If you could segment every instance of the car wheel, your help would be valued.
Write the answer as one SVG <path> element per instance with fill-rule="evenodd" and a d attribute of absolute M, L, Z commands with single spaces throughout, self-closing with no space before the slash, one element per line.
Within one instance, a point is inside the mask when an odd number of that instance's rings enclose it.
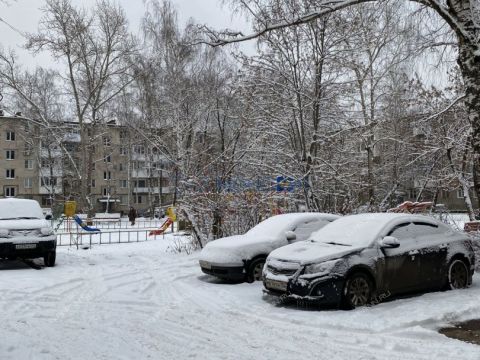
<path fill-rule="evenodd" d="M 266 258 L 257 258 L 251 262 L 247 275 L 247 280 L 250 284 L 251 283 L 255 281 L 261 281 L 262 279 L 262 275 L 263 269 L 265 262 Z"/>
<path fill-rule="evenodd" d="M 46 267 L 53 267 L 55 264 L 56 256 L 56 252 L 54 251 L 50 251 L 52 252 L 48 252 L 44 257 L 44 263 Z"/>
<path fill-rule="evenodd" d="M 448 268 L 448 285 L 449 289 L 459 289 L 468 287 L 469 271 L 467 265 L 465 262 L 459 259 L 454 259 L 450 264 Z"/>
<path fill-rule="evenodd" d="M 367 305 L 371 299 L 373 287 L 372 283 L 369 277 L 366 274 L 358 272 L 351 275 L 347 280 L 344 289 L 343 304 L 345 308 L 350 309 L 354 309 L 354 308 Z"/>

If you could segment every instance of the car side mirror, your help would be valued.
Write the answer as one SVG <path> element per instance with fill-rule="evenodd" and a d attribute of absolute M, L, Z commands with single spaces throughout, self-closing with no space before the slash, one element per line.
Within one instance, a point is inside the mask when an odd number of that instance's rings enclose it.
<path fill-rule="evenodd" d="M 379 243 L 381 248 L 398 248 L 400 245 L 398 239 L 392 236 L 385 236 Z"/>
<path fill-rule="evenodd" d="M 292 231 L 287 231 L 285 232 L 286 238 L 289 241 L 293 241 L 297 239 L 296 234 Z"/>

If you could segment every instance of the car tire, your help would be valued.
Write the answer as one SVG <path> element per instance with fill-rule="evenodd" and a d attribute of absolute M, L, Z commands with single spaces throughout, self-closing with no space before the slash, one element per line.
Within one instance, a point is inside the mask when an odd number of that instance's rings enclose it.
<path fill-rule="evenodd" d="M 346 309 L 353 309 L 359 307 L 364 306 L 369 304 L 372 296 L 373 290 L 373 284 L 369 276 L 362 272 L 356 272 L 348 277 L 344 287 L 342 302 L 342 307 Z"/>
<path fill-rule="evenodd" d="M 452 290 L 455 289 L 460 289 L 468 287 L 469 281 L 469 275 L 470 277 L 468 266 L 465 261 L 457 258 L 451 261 L 448 267 L 447 280 L 447 288 Z"/>
<path fill-rule="evenodd" d="M 44 265 L 47 267 L 51 267 L 55 266 L 56 256 L 56 251 L 49 251 L 44 257 Z"/>
<path fill-rule="evenodd" d="M 262 279 L 262 275 L 263 269 L 266 259 L 267 258 L 262 257 L 261 258 L 257 258 L 253 260 L 250 264 L 248 268 L 247 275 L 247 282 L 252 283 L 256 281 L 261 281 Z"/>

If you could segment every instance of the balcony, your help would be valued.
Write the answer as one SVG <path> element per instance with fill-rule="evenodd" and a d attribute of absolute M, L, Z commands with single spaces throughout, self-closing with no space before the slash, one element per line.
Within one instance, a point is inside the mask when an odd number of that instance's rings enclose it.
<path fill-rule="evenodd" d="M 134 187 L 133 189 L 133 193 L 137 194 L 146 193 L 159 194 L 159 188 L 157 187 L 147 188 L 149 187 Z M 170 186 L 166 186 L 168 187 L 162 187 L 162 194 L 172 194 L 174 191 L 174 187 Z"/>
<path fill-rule="evenodd" d="M 159 178 L 161 173 L 161 178 L 167 178 L 170 176 L 170 172 L 168 170 L 162 169 L 163 170 L 157 169 L 153 169 L 144 168 L 140 169 L 136 169 L 132 170 L 131 175 L 132 178 Z"/>
<path fill-rule="evenodd" d="M 62 187 L 61 185 L 57 185 L 53 187 L 53 190 L 49 185 L 48 187 L 44 186 L 39 186 L 39 194 L 43 195 L 47 195 L 52 193 L 52 189 L 55 194 L 59 194 L 62 193 Z"/>

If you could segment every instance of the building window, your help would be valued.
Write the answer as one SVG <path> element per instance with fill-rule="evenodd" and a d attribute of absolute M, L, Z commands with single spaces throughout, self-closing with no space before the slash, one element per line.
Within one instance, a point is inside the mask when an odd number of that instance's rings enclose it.
<path fill-rule="evenodd" d="M 109 137 L 103 137 L 103 142 L 104 146 L 111 146 L 111 138 Z"/>
<path fill-rule="evenodd" d="M 15 132 L 11 131 L 7 131 L 6 134 L 6 140 L 9 141 L 15 141 Z"/>
<path fill-rule="evenodd" d="M 125 164 L 121 163 L 119 165 L 119 171 L 124 171 L 124 165 Z"/>
<path fill-rule="evenodd" d="M 52 204 L 52 200 L 53 200 L 50 196 L 46 195 L 47 196 L 42 196 L 41 205 L 44 206 L 51 206 Z"/>
<path fill-rule="evenodd" d="M 109 193 L 108 188 L 103 188 L 103 196 L 107 196 Z"/>
<path fill-rule="evenodd" d="M 122 146 L 121 148 L 120 146 L 120 155 L 127 155 L 128 151 L 127 152 L 127 148 Z"/>
<path fill-rule="evenodd" d="M 33 164 L 34 166 L 33 160 L 25 160 L 25 169 L 26 169 L 32 170 L 33 168 Z"/>
<path fill-rule="evenodd" d="M 41 177 L 41 186 L 57 186 L 57 178 L 55 177 L 50 177 L 52 178 L 46 177 Z"/>
<path fill-rule="evenodd" d="M 463 189 L 461 189 L 461 188 L 457 190 L 457 197 L 458 199 L 462 199 L 464 198 L 464 194 Z"/>
<path fill-rule="evenodd" d="M 104 174 L 104 180 L 111 180 L 111 172 L 109 171 L 105 171 Z"/>
<path fill-rule="evenodd" d="M 144 153 L 145 155 L 145 149 L 143 145 L 135 145 L 133 149 L 134 153 L 143 155 Z"/>
<path fill-rule="evenodd" d="M 138 180 L 138 184 L 137 182 L 139 188 L 145 188 L 146 186 L 146 181 L 144 180 Z"/>
<path fill-rule="evenodd" d="M 133 164 L 133 169 L 138 170 L 144 170 L 145 168 L 145 162 L 143 161 L 134 161 Z"/>
<path fill-rule="evenodd" d="M 91 187 L 95 187 L 96 186 L 95 179 L 92 179 L 91 182 Z"/>
<path fill-rule="evenodd" d="M 139 195 L 134 198 L 136 198 L 136 202 L 139 204 L 143 203 L 142 202 L 142 197 L 143 196 Z"/>
<path fill-rule="evenodd" d="M 4 187 L 4 193 L 5 197 L 15 197 L 16 193 L 16 189 L 15 187 L 7 186 L 8 187 Z"/>
<path fill-rule="evenodd" d="M 15 169 L 6 169 L 6 178 L 9 179 L 14 179 L 15 177 Z"/>
<path fill-rule="evenodd" d="M 104 158 L 104 162 L 107 163 L 111 163 L 111 155 L 108 155 Z"/>
<path fill-rule="evenodd" d="M 6 150 L 6 160 L 14 160 L 15 158 L 15 150 Z"/>
<path fill-rule="evenodd" d="M 50 160 L 46 158 L 42 158 L 41 161 L 41 167 L 44 168 L 48 168 L 52 166 L 53 165 L 53 161 L 50 161 Z"/>
<path fill-rule="evenodd" d="M 127 180 L 120 180 L 120 187 L 122 188 L 126 188 L 128 187 L 128 183 Z"/>
<path fill-rule="evenodd" d="M 32 178 L 24 178 L 24 188 L 31 188 L 33 187 L 33 183 Z"/>

